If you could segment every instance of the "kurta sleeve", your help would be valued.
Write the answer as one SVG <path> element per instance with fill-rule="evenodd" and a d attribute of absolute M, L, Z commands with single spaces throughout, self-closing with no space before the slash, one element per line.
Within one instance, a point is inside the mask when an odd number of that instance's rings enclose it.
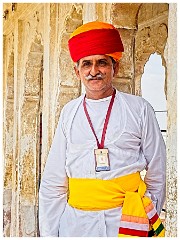
<path fill-rule="evenodd" d="M 50 150 L 45 167 L 40 186 L 39 197 L 39 222 L 40 236 L 44 237 L 48 236 L 52 236 L 57 237 L 58 235 L 59 226 L 61 215 L 63 214 L 65 207 L 67 203 L 67 199 L 68 179 L 65 171 L 66 149 L 66 138 L 63 130 L 62 111 L 61 114 L 52 144 Z"/>
<path fill-rule="evenodd" d="M 141 126 L 142 130 L 141 147 L 143 153 L 146 160 L 146 173 L 144 181 L 145 181 L 147 188 L 147 192 L 149 192 L 154 203 L 158 213 L 160 214 L 162 208 L 165 200 L 166 184 L 166 150 L 164 141 L 153 109 L 151 105 L 145 100 L 145 107 L 141 116 Z"/>

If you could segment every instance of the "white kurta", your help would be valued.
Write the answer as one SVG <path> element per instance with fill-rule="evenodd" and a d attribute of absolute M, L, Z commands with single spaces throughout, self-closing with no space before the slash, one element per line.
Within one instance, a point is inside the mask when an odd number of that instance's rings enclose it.
<path fill-rule="evenodd" d="M 68 178 L 88 178 L 111 179 L 146 169 L 145 182 L 147 186 L 147 195 L 151 197 L 159 214 L 164 202 L 165 196 L 165 167 L 166 157 L 165 146 L 153 109 L 147 101 L 140 97 L 116 91 L 115 99 L 106 134 L 104 147 L 109 149 L 110 166 L 112 170 L 104 172 L 95 172 L 95 166 L 94 149 L 97 149 L 97 144 L 84 112 L 83 105 L 83 95 L 77 99 L 70 102 L 63 108 L 46 164 L 41 183 L 39 195 L 39 218 L 40 232 L 41 236 L 87 237 L 117 237 L 120 223 L 121 211 L 121 207 L 107 210 L 97 211 L 84 211 L 75 209 L 68 205 L 67 200 L 68 182 Z M 100 143 L 105 117 L 111 96 L 103 99 L 97 100 L 86 99 L 87 109 L 97 136 Z"/>

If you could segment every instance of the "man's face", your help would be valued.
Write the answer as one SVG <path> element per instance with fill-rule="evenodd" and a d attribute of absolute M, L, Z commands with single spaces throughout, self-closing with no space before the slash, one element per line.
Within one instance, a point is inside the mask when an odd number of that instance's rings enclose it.
<path fill-rule="evenodd" d="M 92 92 L 96 92 L 105 91 L 111 87 L 112 87 L 112 81 L 116 73 L 118 72 L 119 66 L 118 62 L 113 64 L 112 60 L 109 56 L 103 55 L 94 55 L 86 57 L 80 59 L 78 66 L 75 67 L 75 71 L 77 76 L 83 83 L 85 87 L 87 93 L 88 91 Z"/>

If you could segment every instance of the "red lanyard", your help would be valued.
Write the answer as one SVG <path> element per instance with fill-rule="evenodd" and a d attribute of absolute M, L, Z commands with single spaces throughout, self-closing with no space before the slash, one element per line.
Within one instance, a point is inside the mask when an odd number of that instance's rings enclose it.
<path fill-rule="evenodd" d="M 84 98 L 83 105 L 86 116 L 93 133 L 96 139 L 97 143 L 98 149 L 103 149 L 104 147 L 105 136 L 107 128 L 107 127 L 109 120 L 111 112 L 115 97 L 116 92 L 115 88 L 112 95 L 112 96 L 107 112 L 104 124 L 101 140 L 101 143 L 99 143 L 99 142 L 94 129 L 89 115 L 87 109 L 85 100 L 85 96 Z"/>

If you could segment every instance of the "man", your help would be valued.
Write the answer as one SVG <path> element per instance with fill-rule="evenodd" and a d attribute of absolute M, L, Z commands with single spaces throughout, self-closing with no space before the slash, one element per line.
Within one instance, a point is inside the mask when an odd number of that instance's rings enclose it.
<path fill-rule="evenodd" d="M 42 178 L 39 196 L 39 210 L 40 232 L 41 236 L 84 237 L 107 237 L 140 236 L 145 237 L 153 235 L 164 236 L 164 228 L 158 216 L 163 206 L 165 195 L 165 146 L 153 109 L 147 101 L 140 97 L 119 92 L 112 86 L 112 81 L 119 69 L 119 60 L 124 49 L 119 33 L 111 24 L 98 22 L 90 22 L 76 29 L 69 40 L 69 48 L 72 59 L 75 63 L 75 71 L 78 78 L 84 83 L 86 93 L 69 103 L 63 108 Z M 144 182 L 140 178 L 140 172 L 145 169 L 147 170 Z"/>

